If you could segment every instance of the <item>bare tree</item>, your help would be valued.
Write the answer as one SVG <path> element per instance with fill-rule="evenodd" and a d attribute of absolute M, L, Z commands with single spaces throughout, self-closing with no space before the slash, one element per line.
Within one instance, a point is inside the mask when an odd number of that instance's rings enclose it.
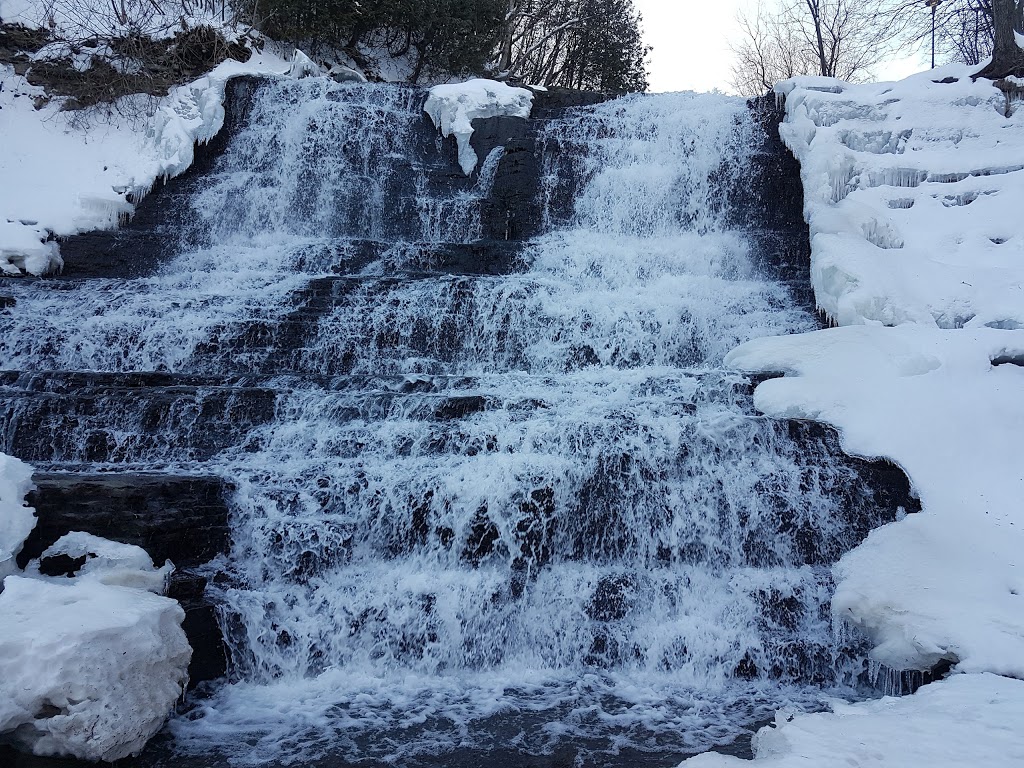
<path fill-rule="evenodd" d="M 740 41 L 732 46 L 734 61 L 730 83 L 736 91 L 747 96 L 759 95 L 770 91 L 777 82 L 796 76 L 818 73 L 818 61 L 807 48 L 797 30 L 782 14 L 766 12 L 760 4 L 751 17 L 741 11 L 738 15 L 738 21 L 742 34 Z"/>
<path fill-rule="evenodd" d="M 733 49 L 737 56 L 733 74 L 733 86 L 748 94 L 787 77 L 814 74 L 854 81 L 868 78 L 871 69 L 889 54 L 897 42 L 907 22 L 905 18 L 885 13 L 885 0 L 781 0 L 771 4 L 760 2 L 753 18 L 740 17 L 743 40 Z"/>

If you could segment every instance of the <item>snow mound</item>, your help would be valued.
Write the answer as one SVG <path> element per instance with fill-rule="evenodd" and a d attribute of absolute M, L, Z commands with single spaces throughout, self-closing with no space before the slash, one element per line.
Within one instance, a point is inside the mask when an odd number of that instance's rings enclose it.
<path fill-rule="evenodd" d="M 926 669 L 942 658 L 959 662 L 959 671 L 988 671 L 1024 677 L 1024 521 L 1019 500 L 1024 497 L 1024 464 L 1019 455 L 1024 426 L 1024 331 L 989 329 L 938 330 L 927 326 L 906 325 L 897 327 L 851 326 L 792 336 L 757 339 L 734 349 L 725 362 L 742 370 L 783 372 L 797 375 L 765 381 L 755 391 L 755 406 L 770 416 L 825 421 L 840 429 L 845 450 L 855 455 L 890 458 L 906 471 L 922 501 L 923 512 L 875 531 L 835 566 L 837 588 L 832 607 L 835 618 L 863 627 L 876 643 L 872 657 L 892 667 Z"/>
<path fill-rule="evenodd" d="M 0 454 L 0 591 L 2 591 L 2 579 L 16 570 L 15 558 L 21 550 L 23 543 L 36 525 L 35 511 L 24 503 L 25 495 L 33 488 L 31 467 L 23 462 L 7 455 Z"/>
<path fill-rule="evenodd" d="M 70 755 L 83 759 L 112 761 L 138 752 L 161 727 L 185 687 L 191 651 L 181 626 L 185 614 L 176 601 L 144 591 L 82 579 L 66 580 L 62 583 L 9 575 L 0 602 L 0 732 L 37 755 Z"/>
<path fill-rule="evenodd" d="M 776 92 L 786 99 L 786 120 L 779 133 L 800 162 L 805 194 L 805 214 L 812 237 L 812 279 L 819 305 L 840 325 L 877 322 L 890 325 L 912 322 L 947 328 L 1001 324 L 1024 328 L 1024 221 L 1018 213 L 1024 195 L 1024 109 L 1012 110 L 1005 95 L 986 80 L 971 81 L 969 68 L 953 64 L 894 83 L 850 85 L 828 78 L 798 78 L 779 84 Z"/>
<path fill-rule="evenodd" d="M 74 576 L 84 581 L 95 581 L 102 584 L 135 588 L 163 595 L 167 578 L 173 570 L 173 564 L 169 563 L 157 569 L 146 551 L 138 546 L 115 542 L 83 532 L 72 532 L 60 538 L 41 555 L 40 560 L 63 555 L 75 560 L 85 560 Z M 32 572 L 38 573 L 38 560 Z"/>
<path fill-rule="evenodd" d="M 902 698 L 887 698 L 853 705 L 835 704 L 832 713 L 800 714 L 790 717 L 780 712 L 774 725 L 763 728 L 754 736 L 755 766 L 762 764 L 780 768 L 814 766 L 889 766 L 893 768 L 961 768 L 965 766 L 1007 766 L 1024 764 L 1024 740 L 1020 739 L 1019 726 L 1024 720 L 1024 682 L 988 674 L 958 676 L 921 688 L 915 695 Z M 743 768 L 752 762 L 714 753 L 706 753 L 681 763 L 687 768 Z"/>
<path fill-rule="evenodd" d="M 500 82 L 484 79 L 473 79 L 464 83 L 441 85 L 431 88 L 424 109 L 444 137 L 456 136 L 459 162 L 462 170 L 468 177 L 477 166 L 478 156 L 469 144 L 473 132 L 472 119 L 505 116 L 528 118 L 532 108 L 533 95 L 528 89 L 512 87 Z"/>

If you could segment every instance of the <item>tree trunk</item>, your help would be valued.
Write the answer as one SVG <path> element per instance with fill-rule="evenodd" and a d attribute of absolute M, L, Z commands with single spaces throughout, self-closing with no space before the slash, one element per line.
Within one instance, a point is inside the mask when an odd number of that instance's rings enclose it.
<path fill-rule="evenodd" d="M 820 74 L 823 76 L 833 76 L 834 72 L 830 70 L 826 56 L 822 30 L 822 24 L 820 0 L 806 0 L 807 7 L 811 17 L 814 28 L 816 39 L 816 52 L 818 56 L 820 68 Z"/>
<path fill-rule="evenodd" d="M 1015 0 L 992 0 L 992 8 L 994 31 L 994 49 L 991 63 L 973 77 L 983 77 L 995 80 L 1013 74 L 1024 75 L 1024 51 L 1016 43 L 1014 31 L 1019 19 L 1019 11 Z"/>

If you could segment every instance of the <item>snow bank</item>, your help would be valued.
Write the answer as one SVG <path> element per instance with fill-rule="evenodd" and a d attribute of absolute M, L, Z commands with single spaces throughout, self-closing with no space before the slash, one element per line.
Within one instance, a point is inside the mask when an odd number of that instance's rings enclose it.
<path fill-rule="evenodd" d="M 1024 677 L 1024 521 L 1019 500 L 1024 497 L 1024 464 L 1020 449 L 1024 426 L 1024 366 L 991 362 L 1024 358 L 1024 331 L 975 330 L 938 330 L 933 327 L 906 325 L 894 328 L 852 326 L 787 337 L 763 338 L 741 345 L 726 358 L 727 364 L 749 371 L 780 371 L 797 375 L 765 381 L 755 392 L 755 407 L 773 417 L 824 420 L 841 430 L 844 449 L 856 455 L 889 457 L 905 469 L 922 501 L 923 512 L 878 530 L 837 564 L 833 615 L 864 628 L 877 644 L 872 656 L 894 668 L 928 668 L 940 659 L 958 660 L 961 671 L 990 671 Z"/>
<path fill-rule="evenodd" d="M 64 555 L 84 561 L 74 578 L 41 576 L 38 561 L 31 563 L 23 576 L 16 574 L 15 557 L 36 523 L 34 511 L 22 501 L 32 485 L 30 466 L 0 453 L 0 715 L 0 736 L 39 755 L 67 755 L 90 760 L 114 760 L 139 752 L 162 725 L 186 686 L 191 650 L 181 625 L 185 614 L 176 601 L 161 596 L 171 564 L 157 570 L 146 552 L 137 546 L 116 543 L 84 533 L 68 533 L 48 549 L 42 558 Z"/>
<path fill-rule="evenodd" d="M 35 101 L 46 93 L 15 74 L 9 66 L 0 67 L 0 186 L 0 270 L 7 274 L 46 274 L 62 267 L 58 246 L 50 236 L 62 237 L 85 231 L 115 228 L 121 219 L 134 211 L 131 201 L 147 193 L 158 178 L 179 175 L 193 163 L 195 142 L 208 142 L 222 128 L 224 117 L 223 100 L 227 79 L 240 74 L 279 74 L 289 69 L 286 61 L 271 53 L 261 53 L 244 64 L 229 59 L 198 81 L 175 88 L 158 103 L 151 119 L 141 124 L 115 114 L 108 124 L 96 124 L 84 129 L 75 123 L 75 113 L 61 112 L 55 101 L 35 110 Z M 141 112 L 146 105 L 130 103 L 147 97 L 130 97 L 123 102 L 125 115 Z"/>
<path fill-rule="evenodd" d="M 159 729 L 183 691 L 191 650 L 180 626 L 185 614 L 176 601 L 144 591 L 79 579 L 55 582 L 9 575 L 0 602 L 0 732 L 38 755 L 72 755 L 83 759 L 112 761 L 138 752 Z"/>
<path fill-rule="evenodd" d="M 1024 111 L 1018 108 L 1009 118 L 1007 98 L 987 80 L 971 81 L 967 67 L 952 64 L 898 82 L 852 86 L 829 78 L 799 78 L 781 83 L 776 90 L 786 97 L 787 118 L 779 133 L 799 160 L 805 193 L 805 212 L 812 238 L 812 279 L 819 305 L 840 325 L 875 322 L 892 325 L 911 322 L 943 327 L 1024 327 L 1024 222 L 1019 213 L 1024 193 Z"/>
<path fill-rule="evenodd" d="M 33 488 L 31 467 L 17 459 L 0 453 L 0 592 L 3 579 L 16 570 L 15 559 L 25 541 L 35 526 L 36 520 L 34 510 L 24 504 L 25 495 Z"/>
<path fill-rule="evenodd" d="M 473 133 L 472 119 L 505 116 L 528 118 L 532 108 L 533 94 L 527 89 L 511 87 L 503 83 L 485 79 L 473 79 L 464 83 L 441 85 L 431 88 L 424 109 L 444 137 L 456 136 L 459 162 L 464 173 L 469 176 L 477 166 L 478 158 L 469 141 Z"/>
<path fill-rule="evenodd" d="M 790 718 L 780 712 L 774 725 L 763 728 L 754 736 L 755 765 L 770 765 L 778 768 L 814 766 L 890 766 L 894 768 L 962 768 L 966 766 L 1006 767 L 1024 765 L 1024 741 L 1020 736 L 1020 725 L 1024 720 L 1024 682 L 987 675 L 961 675 L 921 688 L 913 697 L 889 698 L 852 705 L 835 704 L 833 713 L 799 714 Z M 707 753 L 681 763 L 687 768 L 739 768 L 752 765 L 749 761 L 714 753 Z"/>
<path fill-rule="evenodd" d="M 758 386 L 754 405 L 771 416 L 824 421 L 839 428 L 845 450 L 855 455 L 891 458 L 905 470 L 922 502 L 922 511 L 877 530 L 835 566 L 834 619 L 861 627 L 874 642 L 873 658 L 896 669 L 927 669 L 942 659 L 955 662 L 955 672 L 1024 676 L 1024 463 L 1021 452 L 1024 416 L 1024 221 L 1018 212 L 1024 196 L 1024 110 L 1013 111 L 1002 93 L 985 80 L 970 82 L 968 69 L 952 65 L 894 83 L 853 86 L 826 78 L 799 78 L 779 85 L 788 113 L 779 131 L 800 162 L 812 248 L 812 279 L 818 303 L 841 327 L 796 336 L 756 339 L 733 350 L 725 362 L 743 370 L 787 374 Z M 836 707 L 835 714 L 800 716 L 757 735 L 757 757 L 776 765 L 856 763 L 860 765 L 1013 765 L 1024 763 L 1024 745 L 1016 730 L 1024 715 L 1024 683 L 989 674 L 960 674 L 903 699 Z M 687 762 L 696 766 L 737 765 L 736 759 L 709 755 Z"/>

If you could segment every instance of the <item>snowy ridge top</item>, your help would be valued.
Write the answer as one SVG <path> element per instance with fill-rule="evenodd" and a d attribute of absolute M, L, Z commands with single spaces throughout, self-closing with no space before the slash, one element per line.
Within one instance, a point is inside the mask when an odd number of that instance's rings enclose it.
<path fill-rule="evenodd" d="M 460 166 L 466 175 L 470 175 L 477 166 L 478 156 L 469 144 L 473 132 L 472 119 L 505 116 L 528 118 L 532 109 L 533 93 L 527 89 L 512 87 L 500 82 L 484 79 L 473 79 L 463 83 L 441 85 L 431 88 L 424 109 L 444 137 L 456 136 Z"/>
<path fill-rule="evenodd" d="M 211 140 L 223 126 L 226 80 L 241 74 L 277 75 L 288 70 L 288 63 L 271 52 L 255 54 L 247 64 L 228 59 L 201 79 L 175 88 L 157 104 L 147 124 L 141 129 L 131 120 L 115 113 L 109 123 L 83 128 L 74 122 L 74 113 L 62 112 L 57 99 L 37 110 L 32 98 L 44 95 L 43 89 L 32 86 L 7 66 L 0 67 L 0 177 L 6 182 L 0 186 L 0 269 L 6 274 L 44 274 L 60 269 L 62 262 L 54 236 L 63 237 L 86 231 L 115 228 L 121 218 L 135 211 L 127 196 L 145 194 L 159 178 L 179 175 L 193 163 L 195 143 Z M 141 105 L 133 109 L 131 102 L 143 97 L 127 97 L 122 114 L 137 114 Z"/>

